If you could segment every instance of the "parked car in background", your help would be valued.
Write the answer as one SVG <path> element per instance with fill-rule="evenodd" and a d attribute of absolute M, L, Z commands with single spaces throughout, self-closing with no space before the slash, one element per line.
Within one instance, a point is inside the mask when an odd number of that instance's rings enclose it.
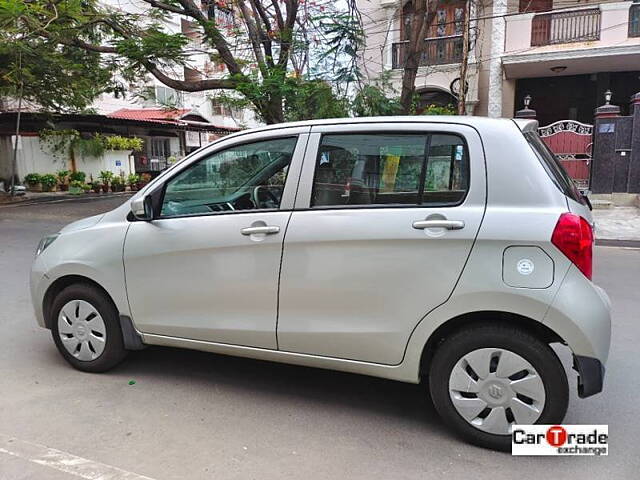
<path fill-rule="evenodd" d="M 514 424 L 558 424 L 564 419 L 569 397 L 567 373 L 550 344 L 564 344 L 572 351 L 581 398 L 601 392 L 610 339 L 610 305 L 606 293 L 592 282 L 592 220 L 588 205 L 536 133 L 536 122 L 466 117 L 394 117 L 388 118 L 325 120 L 271 126 L 227 136 L 168 169 L 118 209 L 71 224 L 41 241 L 31 274 L 31 290 L 38 324 L 49 329 L 60 352 L 73 367 L 94 373 L 111 369 L 125 358 L 127 351 L 150 345 L 164 345 L 344 371 L 428 385 L 435 407 L 444 420 L 467 440 L 486 447 L 508 449 Z"/>

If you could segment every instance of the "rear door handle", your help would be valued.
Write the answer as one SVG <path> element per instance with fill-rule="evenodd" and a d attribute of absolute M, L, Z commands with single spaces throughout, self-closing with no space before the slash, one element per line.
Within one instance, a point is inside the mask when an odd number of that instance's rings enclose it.
<path fill-rule="evenodd" d="M 275 226 L 265 225 L 267 226 L 262 226 L 248 227 L 241 229 L 241 233 L 247 236 L 257 234 L 277 234 L 280 230 L 280 226 Z"/>
<path fill-rule="evenodd" d="M 458 220 L 448 220 L 438 219 L 436 220 L 428 220 L 414 221 L 412 225 L 414 229 L 442 228 L 449 230 L 458 230 L 463 229 L 465 225 L 464 221 Z"/>

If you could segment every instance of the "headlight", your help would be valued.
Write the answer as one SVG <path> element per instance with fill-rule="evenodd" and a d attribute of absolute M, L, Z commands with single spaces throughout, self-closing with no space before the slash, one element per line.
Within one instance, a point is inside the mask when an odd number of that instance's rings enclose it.
<path fill-rule="evenodd" d="M 42 238 L 39 243 L 36 252 L 36 256 L 40 255 L 46 248 L 58 238 L 59 234 L 57 232 L 56 234 L 48 235 Z"/>

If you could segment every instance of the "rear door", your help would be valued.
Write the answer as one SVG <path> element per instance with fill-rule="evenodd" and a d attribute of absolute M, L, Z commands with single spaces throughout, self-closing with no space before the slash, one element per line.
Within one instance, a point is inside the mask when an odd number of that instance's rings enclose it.
<path fill-rule="evenodd" d="M 278 343 L 281 350 L 387 364 L 400 364 L 410 333 L 424 315 L 447 300 L 454 288 L 470 252 L 484 213 L 486 197 L 484 157 L 478 133 L 468 126 L 444 124 L 400 124 L 313 126 L 306 153 L 294 212 L 290 220 L 285 240 L 279 296 Z"/>

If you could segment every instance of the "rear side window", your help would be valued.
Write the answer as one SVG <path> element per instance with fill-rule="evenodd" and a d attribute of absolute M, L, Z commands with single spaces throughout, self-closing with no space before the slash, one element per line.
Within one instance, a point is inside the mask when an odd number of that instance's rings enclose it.
<path fill-rule="evenodd" d="M 553 153 L 536 132 L 531 131 L 523 133 L 526 139 L 551 179 L 562 192 L 570 198 L 580 203 L 584 203 L 584 199 L 571 178 L 566 172 L 564 168 Z"/>
<path fill-rule="evenodd" d="M 462 202 L 468 189 L 469 170 L 467 149 L 462 137 L 450 134 L 340 134 L 323 136 L 318 155 L 315 172 L 311 207 L 323 207 L 393 205 L 454 205 Z"/>

